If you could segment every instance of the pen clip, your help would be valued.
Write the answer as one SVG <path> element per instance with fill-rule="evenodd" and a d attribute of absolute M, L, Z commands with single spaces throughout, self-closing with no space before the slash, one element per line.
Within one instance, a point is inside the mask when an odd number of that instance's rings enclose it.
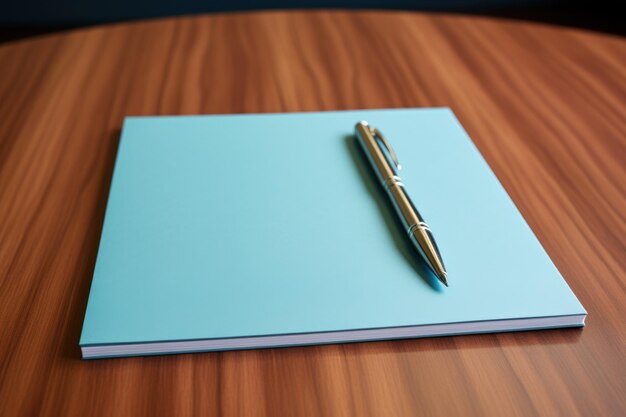
<path fill-rule="evenodd" d="M 387 140 L 377 128 L 372 128 L 374 127 L 368 126 L 369 130 L 373 137 L 376 139 L 376 137 L 380 139 L 380 140 L 384 145 L 388 152 L 394 164 L 398 170 L 402 170 L 402 167 L 399 163 L 395 154 L 391 146 Z"/>

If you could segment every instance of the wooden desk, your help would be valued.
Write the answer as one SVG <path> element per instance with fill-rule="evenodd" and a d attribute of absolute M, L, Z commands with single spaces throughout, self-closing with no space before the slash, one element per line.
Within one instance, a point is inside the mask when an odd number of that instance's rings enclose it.
<path fill-rule="evenodd" d="M 331 416 L 466 415 L 489 416 L 617 416 L 626 414 L 626 56 L 626 40 L 587 32 L 496 19 L 408 13 L 299 12 L 235 14 L 173 19 L 104 26 L 11 43 L 0 47 L 0 415 L 5 416 Z M 125 115 L 273 112 L 450 105 L 590 314 L 585 330 L 556 330 L 296 348 L 89 361 L 81 361 L 78 344 L 122 121 Z"/>

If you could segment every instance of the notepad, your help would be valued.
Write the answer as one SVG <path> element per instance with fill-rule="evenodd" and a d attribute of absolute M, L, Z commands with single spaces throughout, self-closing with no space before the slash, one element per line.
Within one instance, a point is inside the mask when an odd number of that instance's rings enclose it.
<path fill-rule="evenodd" d="M 273 114 L 152 117 L 127 117 L 123 126 L 80 343 L 83 358 L 94 358 L 288 346 L 583 326 L 586 312 L 559 273 L 533 233 L 452 112 L 445 108 Z M 450 288 L 441 286 L 415 255 L 353 137 L 354 124 L 365 119 L 392 138 L 394 148 L 403 166 L 402 177 L 406 188 L 433 231 L 447 267 Z"/>

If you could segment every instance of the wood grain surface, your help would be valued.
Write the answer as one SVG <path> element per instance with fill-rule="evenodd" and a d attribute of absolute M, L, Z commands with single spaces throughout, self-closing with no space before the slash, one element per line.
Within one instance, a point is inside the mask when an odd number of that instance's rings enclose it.
<path fill-rule="evenodd" d="M 0 45 L 0 416 L 432 416 L 626 416 L 626 39 L 576 30 L 487 18 L 388 12 L 320 12 L 234 14 L 170 19 L 102 26 Z M 587 328 L 338 345 L 91 361 L 81 361 L 78 345 L 122 122 L 125 115 L 200 114 L 356 109 L 416 106 L 451 106 L 588 312 Z"/>

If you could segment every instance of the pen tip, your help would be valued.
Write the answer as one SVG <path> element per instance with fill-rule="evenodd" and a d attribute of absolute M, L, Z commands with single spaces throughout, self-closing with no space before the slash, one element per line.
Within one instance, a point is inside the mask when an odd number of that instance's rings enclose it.
<path fill-rule="evenodd" d="M 449 286 L 448 283 L 447 278 L 447 274 L 444 270 L 441 274 L 438 275 L 439 280 L 447 287 Z"/>

